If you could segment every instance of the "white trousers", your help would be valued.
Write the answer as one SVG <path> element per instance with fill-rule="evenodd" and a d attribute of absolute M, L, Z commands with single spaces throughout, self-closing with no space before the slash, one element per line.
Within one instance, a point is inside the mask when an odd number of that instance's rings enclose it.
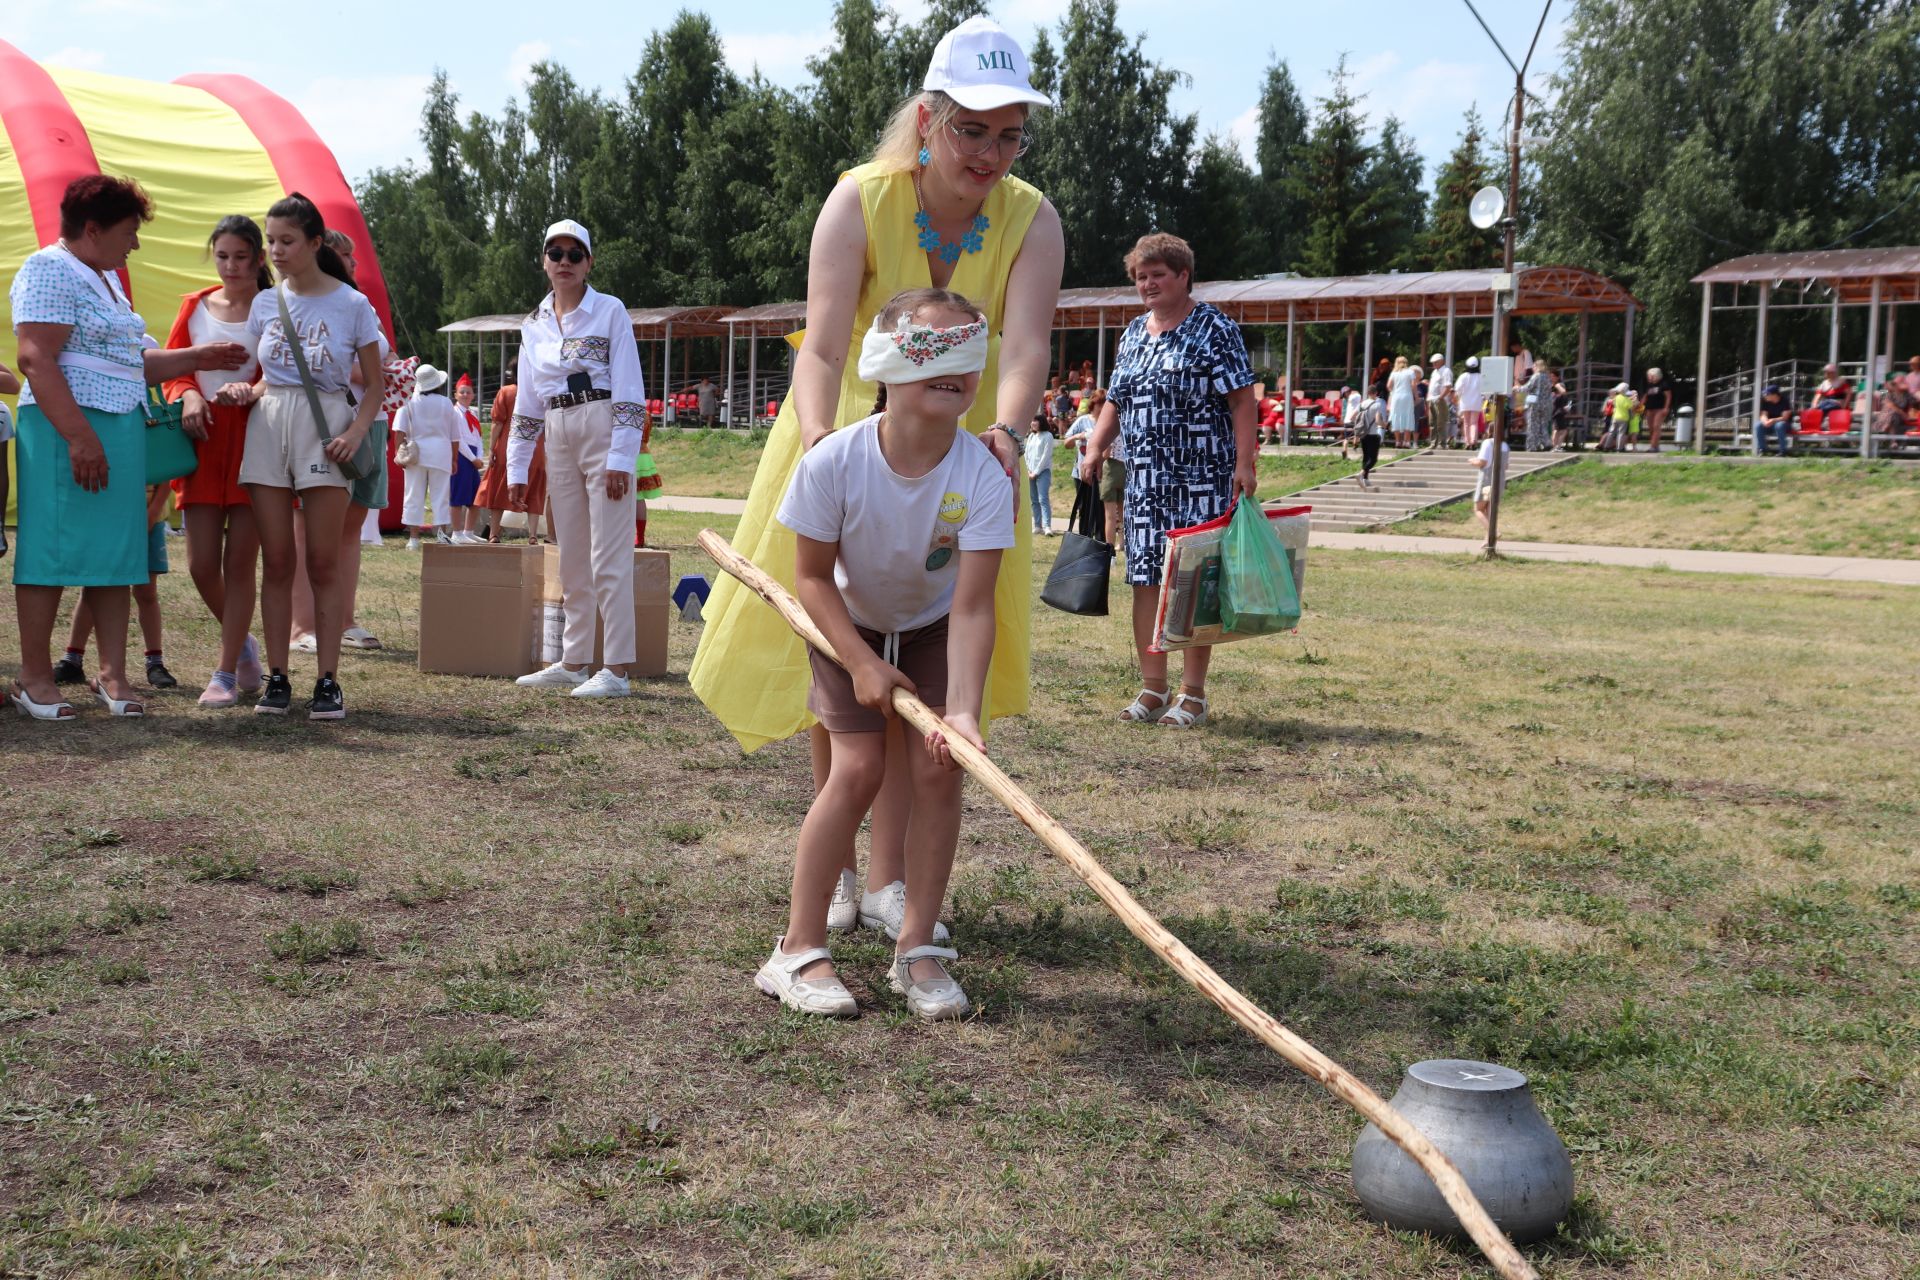
<path fill-rule="evenodd" d="M 450 472 L 417 465 L 403 469 L 404 489 L 402 521 L 406 526 L 421 527 L 427 525 L 426 506 L 430 498 L 433 524 L 451 524 L 450 505 Z"/>
<path fill-rule="evenodd" d="M 560 563 L 564 607 L 563 661 L 576 667 L 592 661 L 596 614 L 601 622 L 603 661 L 608 666 L 625 666 L 637 656 L 633 594 L 635 495 L 631 483 L 621 500 L 606 497 L 607 459 L 613 425 L 610 400 L 546 411 L 544 427 L 549 498 Z"/>

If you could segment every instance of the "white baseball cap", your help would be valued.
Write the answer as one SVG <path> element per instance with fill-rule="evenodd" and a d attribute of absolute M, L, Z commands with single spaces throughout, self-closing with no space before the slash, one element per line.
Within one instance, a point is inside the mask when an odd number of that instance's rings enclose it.
<path fill-rule="evenodd" d="M 1466 362 L 1466 366 L 1470 369 L 1477 369 L 1481 366 L 1478 356 L 1469 356 Z"/>
<path fill-rule="evenodd" d="M 1437 352 L 1431 355 L 1430 364 L 1440 364 L 1444 363 L 1444 354 Z"/>
<path fill-rule="evenodd" d="M 974 16 L 947 32 L 936 45 L 923 84 L 924 90 L 944 92 L 968 110 L 985 111 L 1017 103 L 1050 106 L 1050 100 L 1030 85 L 1030 62 L 1018 42 L 1000 26 L 984 16 Z"/>
<path fill-rule="evenodd" d="M 563 219 L 554 223 L 547 229 L 543 242 L 543 248 L 557 238 L 568 237 L 576 239 L 591 256 L 592 247 L 590 234 L 582 224 L 572 219 Z"/>

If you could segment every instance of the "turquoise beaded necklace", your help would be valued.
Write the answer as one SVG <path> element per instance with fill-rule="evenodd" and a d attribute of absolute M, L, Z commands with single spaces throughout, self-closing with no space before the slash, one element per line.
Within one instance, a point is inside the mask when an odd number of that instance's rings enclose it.
<path fill-rule="evenodd" d="M 984 248 L 984 233 L 990 229 L 990 220 L 982 213 L 975 216 L 968 231 L 963 234 L 957 242 L 947 242 L 932 225 L 931 215 L 925 208 L 919 171 L 914 172 L 914 187 L 919 208 L 914 219 L 918 232 L 918 246 L 922 251 L 934 254 L 943 262 L 951 265 L 957 263 L 963 253 L 976 254 Z"/>

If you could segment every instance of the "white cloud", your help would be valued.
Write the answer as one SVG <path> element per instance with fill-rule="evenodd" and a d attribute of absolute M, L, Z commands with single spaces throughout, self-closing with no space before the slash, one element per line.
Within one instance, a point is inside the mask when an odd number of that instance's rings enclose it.
<path fill-rule="evenodd" d="M 349 183 L 356 182 L 374 167 L 389 166 L 419 158 L 418 123 L 431 76 L 411 74 L 377 77 L 321 77 L 311 81 L 303 92 L 289 96 L 333 153 Z"/>
<path fill-rule="evenodd" d="M 1255 147 L 1259 126 L 1260 106 L 1256 103 L 1232 119 L 1227 126 L 1227 135 L 1250 166 L 1257 166 Z"/>
<path fill-rule="evenodd" d="M 763 31 L 723 34 L 721 38 L 727 63 L 738 75 L 749 75 L 756 69 L 770 81 L 791 87 L 807 79 L 806 61 L 824 52 L 834 41 L 830 28 L 813 31 Z"/>
<path fill-rule="evenodd" d="M 520 44 L 510 54 L 505 74 L 510 90 L 517 92 L 522 90 L 529 79 L 534 65 L 549 58 L 553 52 L 548 42 L 536 40 Z"/>
<path fill-rule="evenodd" d="M 100 71 L 104 69 L 107 61 L 106 54 L 101 50 L 79 47 L 68 47 L 49 54 L 41 61 L 47 65 L 79 70 Z"/>

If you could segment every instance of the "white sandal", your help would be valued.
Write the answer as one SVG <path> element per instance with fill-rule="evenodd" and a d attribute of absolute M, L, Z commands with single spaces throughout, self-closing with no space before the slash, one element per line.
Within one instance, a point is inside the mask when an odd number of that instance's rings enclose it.
<path fill-rule="evenodd" d="M 888 976 L 893 990 L 905 996 L 909 1009 L 921 1018 L 932 1021 L 963 1017 L 971 1010 L 970 1002 L 957 982 L 947 973 L 945 962 L 957 959 L 957 950 L 924 944 L 896 955 Z M 941 977 L 914 983 L 911 974 L 913 961 L 929 958 L 940 963 Z"/>
<path fill-rule="evenodd" d="M 112 698 L 97 681 L 89 684 L 96 699 L 101 705 L 105 706 L 112 716 L 124 718 L 142 718 L 145 714 L 144 702 L 136 698 L 122 699 Z"/>
<path fill-rule="evenodd" d="M 1183 692 L 1178 694 L 1159 720 L 1160 726 L 1181 729 L 1197 727 L 1206 722 L 1209 702 L 1204 695 L 1194 695 Z M 1197 712 L 1189 709 L 1188 704 L 1198 705 Z"/>
<path fill-rule="evenodd" d="M 818 960 L 832 959 L 827 948 L 817 947 L 793 954 L 783 952 L 783 938 L 776 938 L 771 956 L 755 974 L 755 983 L 763 993 L 778 999 L 786 1006 L 810 1015 L 843 1018 L 858 1017 L 858 1007 L 854 998 L 837 976 L 802 980 L 796 977 L 799 971 Z"/>
<path fill-rule="evenodd" d="M 1170 692 L 1152 690 L 1143 687 L 1132 703 L 1120 713 L 1118 718 L 1124 722 L 1156 723 L 1168 712 L 1171 705 Z M 1149 695 L 1161 700 L 1158 706 L 1148 706 L 1144 701 Z"/>
<path fill-rule="evenodd" d="M 21 711 L 33 719 L 43 721 L 66 721 L 77 718 L 77 712 L 67 700 L 61 698 L 49 703 L 40 703 L 34 700 L 23 685 L 16 684 L 8 693 L 8 699 Z"/>

